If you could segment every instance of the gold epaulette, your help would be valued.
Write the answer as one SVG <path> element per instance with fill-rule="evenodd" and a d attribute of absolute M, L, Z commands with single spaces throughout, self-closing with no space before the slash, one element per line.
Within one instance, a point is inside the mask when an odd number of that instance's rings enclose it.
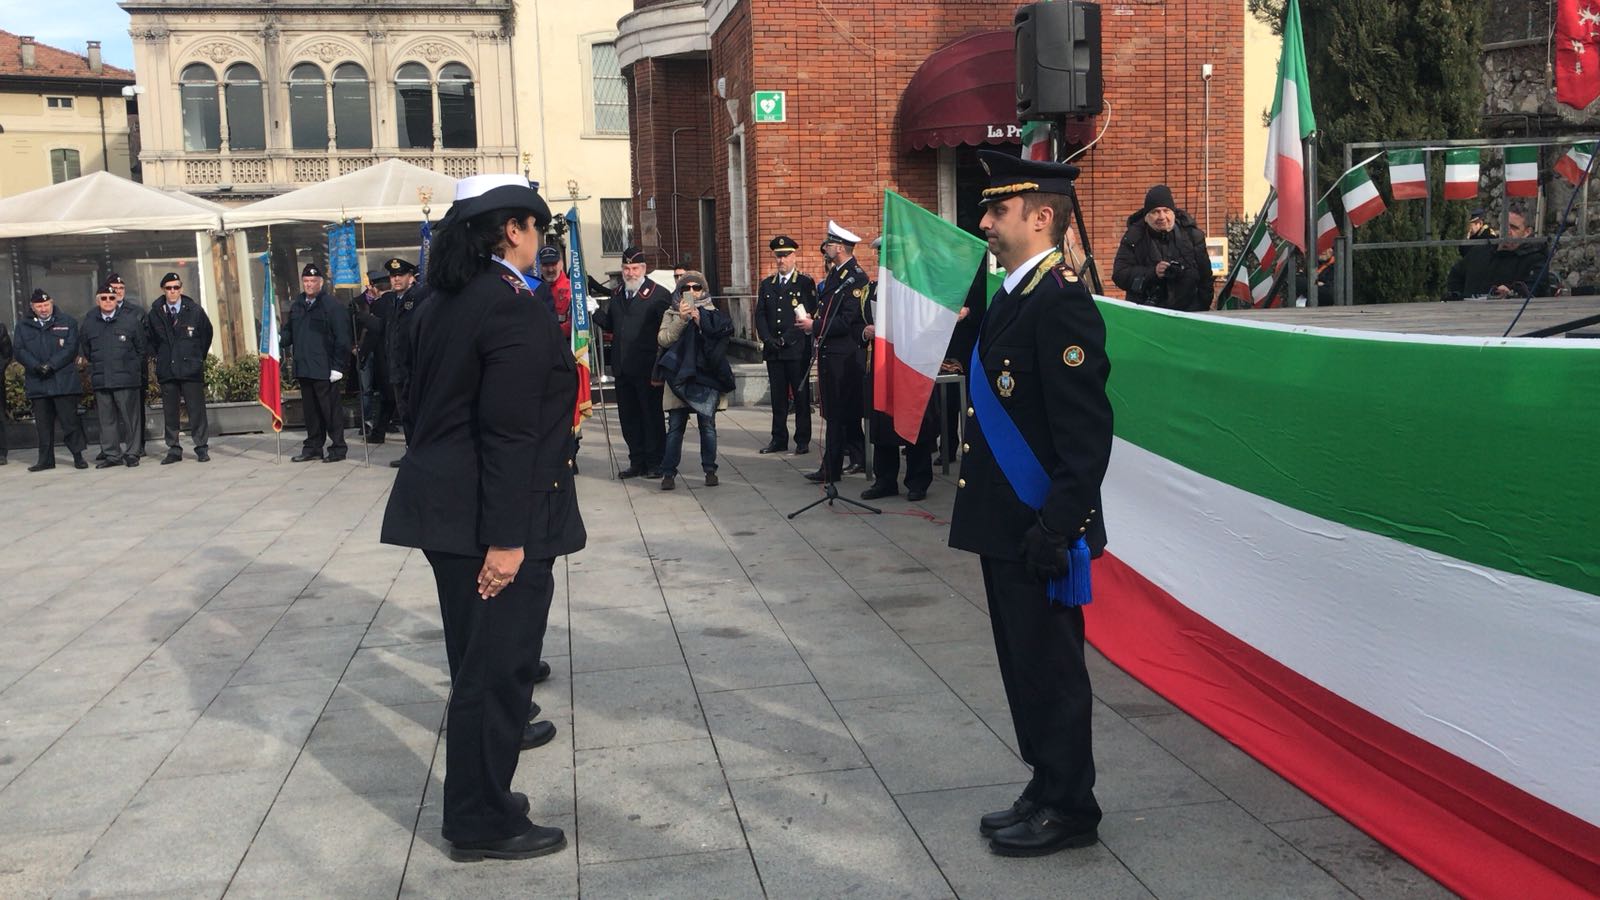
<path fill-rule="evenodd" d="M 1046 256 L 1026 282 L 1021 294 L 1025 296 L 1032 293 L 1047 273 L 1062 263 L 1064 257 L 1060 250 L 1054 250 Z"/>

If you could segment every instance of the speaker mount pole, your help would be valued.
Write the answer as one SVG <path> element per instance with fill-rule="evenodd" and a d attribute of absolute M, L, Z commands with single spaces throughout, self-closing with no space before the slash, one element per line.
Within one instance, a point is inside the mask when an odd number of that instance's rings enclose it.
<path fill-rule="evenodd" d="M 1083 205 L 1078 198 L 1075 181 L 1069 191 L 1079 242 L 1084 255 L 1081 275 L 1086 275 L 1095 294 L 1103 295 L 1105 292 L 1094 256 L 1088 231 L 1083 213 Z M 1065 131 L 1067 117 L 1063 115 L 1052 119 L 1054 133 L 1052 137 L 1052 156 L 1059 162 L 1064 161 Z"/>

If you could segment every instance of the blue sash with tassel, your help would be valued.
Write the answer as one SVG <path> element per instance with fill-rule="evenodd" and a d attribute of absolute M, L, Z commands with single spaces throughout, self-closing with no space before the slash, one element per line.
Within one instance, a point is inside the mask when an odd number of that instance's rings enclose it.
<path fill-rule="evenodd" d="M 980 377 L 969 378 L 970 397 L 976 417 L 990 448 L 1004 475 L 1019 499 L 1037 512 L 1042 508 L 1050 486 L 1050 478 L 1016 425 L 994 394 L 982 365 L 979 347 L 975 344 L 968 371 Z M 1068 575 L 1048 581 L 1047 596 L 1053 604 L 1064 606 L 1084 606 L 1092 601 L 1089 548 L 1083 536 L 1079 535 L 1067 552 Z"/>

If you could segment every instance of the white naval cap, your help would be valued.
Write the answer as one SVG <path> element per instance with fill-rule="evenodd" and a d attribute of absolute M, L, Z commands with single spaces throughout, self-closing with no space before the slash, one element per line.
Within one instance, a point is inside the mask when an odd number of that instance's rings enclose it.
<path fill-rule="evenodd" d="M 829 219 L 827 241 L 852 245 L 860 243 L 861 239 L 855 234 L 839 225 L 834 221 Z"/>

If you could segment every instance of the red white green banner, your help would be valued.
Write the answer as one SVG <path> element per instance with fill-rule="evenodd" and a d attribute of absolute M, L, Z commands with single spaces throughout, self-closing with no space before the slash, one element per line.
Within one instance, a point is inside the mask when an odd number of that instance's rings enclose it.
<path fill-rule="evenodd" d="M 1559 159 L 1555 167 L 1557 173 L 1570 183 L 1574 185 L 1580 185 L 1585 178 L 1585 174 L 1589 169 L 1596 146 L 1596 142 L 1577 143 L 1564 155 Z"/>
<path fill-rule="evenodd" d="M 1600 641 L 1600 506 L 1571 480 L 1572 467 L 1600 445 L 1600 416 L 1587 415 L 1600 374 L 1597 342 L 1378 334 L 1179 313 L 1103 299 L 1117 439 L 1104 489 L 1105 508 L 1117 523 L 1106 556 L 1095 565 L 1097 601 L 1087 612 L 1089 638 L 1111 660 L 1465 897 L 1592 897 L 1600 878 L 1600 729 L 1593 674 Z"/>
<path fill-rule="evenodd" d="M 1338 188 L 1341 194 L 1341 204 L 1353 227 L 1358 227 L 1384 211 L 1386 207 L 1381 196 L 1367 173 L 1364 164 L 1353 167 L 1340 178 Z"/>
<path fill-rule="evenodd" d="M 897 434 L 915 443 L 933 386 L 972 281 L 986 250 L 984 242 L 892 191 L 885 191 L 874 351 L 873 408 L 890 414 Z"/>
<path fill-rule="evenodd" d="M 1387 152 L 1388 159 L 1391 194 L 1394 200 L 1427 198 L 1428 192 L 1428 183 L 1423 150 L 1396 150 Z"/>
<path fill-rule="evenodd" d="M 1302 141 L 1316 130 L 1304 49 L 1298 0 L 1288 0 L 1283 31 L 1283 41 L 1274 99 L 1270 114 L 1265 176 L 1277 194 L 1279 203 L 1270 221 L 1275 232 L 1304 253 L 1309 245 L 1306 227 L 1308 197 Z"/>
<path fill-rule="evenodd" d="M 1445 180 L 1444 197 L 1448 200 L 1468 200 L 1476 198 L 1478 194 L 1480 163 L 1480 151 L 1474 147 L 1466 149 L 1453 149 L 1445 151 Z"/>

